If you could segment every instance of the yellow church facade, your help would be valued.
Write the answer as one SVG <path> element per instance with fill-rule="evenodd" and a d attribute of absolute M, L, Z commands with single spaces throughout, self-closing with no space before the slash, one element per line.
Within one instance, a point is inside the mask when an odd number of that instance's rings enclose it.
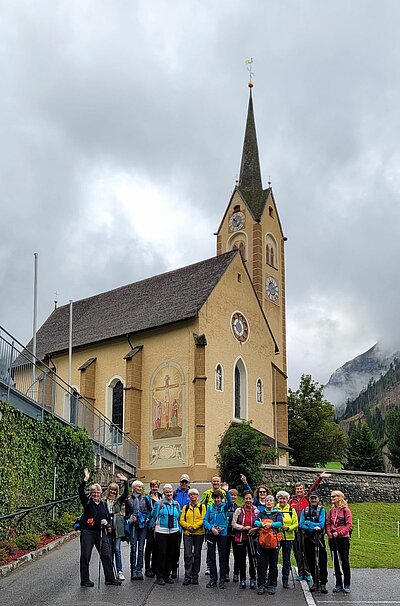
<path fill-rule="evenodd" d="M 182 473 L 188 473 L 193 481 L 207 481 L 216 471 L 216 455 L 221 436 L 231 423 L 251 420 L 254 427 L 264 434 L 267 444 L 278 445 L 280 463 L 287 463 L 286 355 L 284 237 L 271 188 L 262 189 L 251 94 L 240 176 L 217 232 L 217 256 L 198 263 L 115 289 L 74 303 L 72 318 L 72 365 L 71 384 L 80 396 L 111 420 L 138 446 L 138 475 L 147 482 L 154 478 L 176 482 Z M 38 357 L 51 363 L 57 374 L 66 379 L 69 365 L 68 348 L 69 306 L 55 310 L 36 334 Z M 70 421 L 69 402 L 60 402 L 56 413 Z"/>

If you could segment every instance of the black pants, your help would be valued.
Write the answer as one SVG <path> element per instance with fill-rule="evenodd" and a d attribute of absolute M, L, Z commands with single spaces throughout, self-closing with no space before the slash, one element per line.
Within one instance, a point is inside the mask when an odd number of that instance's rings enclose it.
<path fill-rule="evenodd" d="M 146 541 L 144 558 L 145 562 L 145 571 L 151 571 L 156 572 L 156 544 L 153 529 L 148 529 Z"/>
<path fill-rule="evenodd" d="M 327 561 L 327 555 L 324 537 L 324 534 L 310 533 L 304 532 L 304 546 L 307 563 L 308 563 L 314 584 L 318 583 L 317 573 L 319 577 L 319 583 L 326 584 L 328 580 Z M 316 568 L 317 562 L 317 551 L 318 553 L 318 558 L 319 562 L 318 569 Z"/>
<path fill-rule="evenodd" d="M 234 575 L 239 575 L 238 553 L 237 552 L 237 544 L 234 540 L 233 535 L 227 535 L 226 552 L 226 575 L 229 575 L 230 571 L 230 553 L 232 548 L 234 563 L 233 571 Z"/>
<path fill-rule="evenodd" d="M 277 568 L 278 558 L 278 554 L 279 552 L 277 548 L 271 549 L 270 548 L 266 549 L 262 548 L 257 543 L 257 557 L 258 563 L 257 567 L 258 585 L 259 587 L 267 585 L 273 587 L 277 587 L 278 567 Z"/>
<path fill-rule="evenodd" d="M 289 578 L 289 574 L 291 566 L 290 561 L 290 557 L 293 544 L 293 540 L 282 540 L 280 546 L 281 551 L 282 550 L 282 582 L 288 582 Z"/>
<path fill-rule="evenodd" d="M 171 571 L 175 569 L 176 561 L 176 551 L 178 542 L 180 539 L 180 531 L 172 533 L 166 534 L 155 532 L 157 559 L 157 569 L 156 573 L 158 578 L 166 579 L 170 577 Z"/>
<path fill-rule="evenodd" d="M 311 574 L 306 558 L 305 554 L 304 543 L 304 532 L 300 529 L 295 531 L 293 546 L 293 550 L 298 569 L 298 574 L 304 577 Z"/>
<path fill-rule="evenodd" d="M 250 545 L 249 541 L 253 540 L 250 536 L 247 541 L 240 542 L 236 544 L 238 559 L 238 563 L 240 576 L 240 580 L 246 580 L 246 554 L 249 561 L 249 573 L 251 581 L 256 579 L 256 572 L 255 565 L 252 554 L 250 549 Z"/>
<path fill-rule="evenodd" d="M 350 541 L 348 537 L 336 537 L 338 538 L 329 539 L 329 548 L 333 554 L 333 558 L 336 581 L 336 585 L 341 587 L 343 586 L 350 586 L 351 578 L 351 574 L 349 560 Z M 342 578 L 342 573 L 343 575 L 343 581 Z"/>
<path fill-rule="evenodd" d="M 212 533 L 207 533 L 206 537 L 207 545 L 207 552 L 210 568 L 210 579 L 216 581 L 218 580 L 218 575 L 216 561 L 216 548 L 218 544 L 218 548 L 220 580 L 225 580 L 226 572 L 226 548 L 227 536 L 215 535 Z"/>
<path fill-rule="evenodd" d="M 185 578 L 190 578 L 198 579 L 201 563 L 201 552 L 204 539 L 204 534 L 199 535 L 193 534 L 183 534 L 184 552 Z"/>
<path fill-rule="evenodd" d="M 80 572 L 81 582 L 89 581 L 89 564 L 93 546 L 95 546 L 100 555 L 101 560 L 104 572 L 105 580 L 110 581 L 114 579 L 114 574 L 112 560 L 111 538 L 107 536 L 105 531 L 92 530 L 82 529 L 80 536 L 80 545 L 81 549 L 80 560 Z M 102 536 L 100 538 L 100 532 L 102 532 Z"/>

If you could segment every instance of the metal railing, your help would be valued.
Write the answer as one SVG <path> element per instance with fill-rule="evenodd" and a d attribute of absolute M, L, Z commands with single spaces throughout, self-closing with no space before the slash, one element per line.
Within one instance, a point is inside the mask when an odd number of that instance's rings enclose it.
<path fill-rule="evenodd" d="M 44 419 L 46 414 L 51 414 L 63 423 L 86 429 L 93 442 L 95 453 L 116 464 L 134 473 L 137 467 L 138 453 L 138 447 L 120 428 L 94 407 L 92 403 L 75 389 L 67 384 L 53 369 L 37 358 L 0 325 L 0 398 L 21 409 L 32 417 Z"/>

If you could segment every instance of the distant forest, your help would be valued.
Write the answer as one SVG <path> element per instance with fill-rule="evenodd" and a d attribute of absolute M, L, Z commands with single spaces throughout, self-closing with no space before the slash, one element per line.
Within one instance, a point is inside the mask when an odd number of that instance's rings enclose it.
<path fill-rule="evenodd" d="M 347 419 L 363 411 L 368 424 L 374 432 L 377 438 L 384 439 L 385 425 L 384 417 L 389 408 L 398 407 L 399 403 L 397 399 L 389 402 L 383 401 L 386 394 L 388 395 L 395 387 L 400 385 L 400 359 L 395 358 L 386 373 L 377 380 L 371 378 L 368 384 L 355 399 L 347 401 L 345 411 L 341 419 Z M 370 406 L 374 404 L 377 408 L 372 412 Z"/>

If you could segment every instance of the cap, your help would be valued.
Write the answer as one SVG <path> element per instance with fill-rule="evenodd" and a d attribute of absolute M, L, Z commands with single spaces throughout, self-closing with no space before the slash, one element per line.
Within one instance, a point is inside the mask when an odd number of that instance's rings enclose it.
<path fill-rule="evenodd" d="M 315 497 L 319 498 L 319 494 L 316 492 L 314 491 L 310 493 L 309 498 Z"/>
<path fill-rule="evenodd" d="M 190 482 L 190 479 L 188 475 L 186 474 L 182 474 L 180 478 L 180 481 L 185 481 Z"/>

